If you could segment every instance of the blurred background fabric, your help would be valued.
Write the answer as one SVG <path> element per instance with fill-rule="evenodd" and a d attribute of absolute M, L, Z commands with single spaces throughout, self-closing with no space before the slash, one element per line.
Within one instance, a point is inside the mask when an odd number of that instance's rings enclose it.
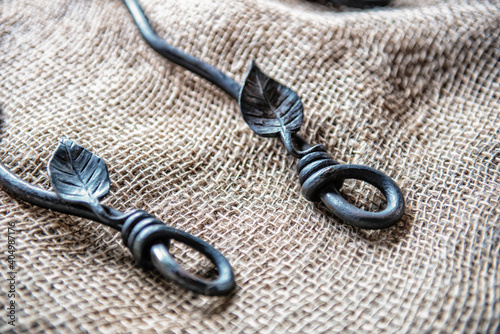
<path fill-rule="evenodd" d="M 403 220 L 387 230 L 371 231 L 356 229 L 334 218 L 323 205 L 307 202 L 301 195 L 293 159 L 276 139 L 260 138 L 243 122 L 237 103 L 209 83 L 159 56 L 143 41 L 124 4 L 118 0 L 3 0 L 0 5 L 0 158 L 18 177 L 50 190 L 46 165 L 61 136 L 66 136 L 106 160 L 113 185 L 104 203 L 123 211 L 134 208 L 146 210 L 168 224 L 206 240 L 226 256 L 234 268 L 238 288 L 230 297 L 200 297 L 138 267 L 116 231 L 94 222 L 34 207 L 0 192 L 1 253 L 7 248 L 7 224 L 15 224 L 17 231 L 17 332 L 54 332 L 121 333 L 132 332 L 195 333 L 439 333 L 498 333 L 500 329 L 500 9 L 499 1 L 451 0 L 393 1 L 392 6 L 365 10 L 333 5 L 325 1 L 280 0 L 141 0 L 142 6 L 159 35 L 173 45 L 213 65 L 241 82 L 253 58 L 264 72 L 298 92 L 304 104 L 305 118 L 300 134 L 313 144 L 324 144 L 335 159 L 343 163 L 363 164 L 382 170 L 401 186 L 407 203 Z M 359 207 L 377 211 L 382 204 L 378 192 L 360 182 L 346 182 L 345 195 Z M 209 261 L 175 243 L 174 251 L 179 261 L 201 275 L 211 275 Z M 0 260 L 0 303 L 7 303 L 7 260 Z M 6 322 L 4 304 L 0 321 L 0 333 L 13 330 Z"/>

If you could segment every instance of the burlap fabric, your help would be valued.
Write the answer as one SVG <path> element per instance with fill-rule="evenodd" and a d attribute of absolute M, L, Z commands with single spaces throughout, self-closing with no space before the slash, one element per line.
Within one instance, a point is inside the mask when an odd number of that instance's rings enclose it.
<path fill-rule="evenodd" d="M 296 162 L 276 140 L 256 137 L 243 121 L 236 103 L 214 86 L 158 56 L 142 40 L 123 3 L 117 0 L 3 0 L 0 8 L 1 160 L 23 179 L 49 189 L 46 167 L 50 154 L 63 134 L 107 160 L 113 184 L 105 203 L 120 210 L 135 208 L 147 210 L 171 226 L 183 229 L 211 243 L 229 259 L 236 274 L 238 289 L 228 298 L 199 297 L 168 282 L 158 274 L 139 269 L 116 231 L 89 221 L 34 207 L 0 192 L 1 250 L 5 254 L 8 222 L 17 227 L 17 332 L 68 332 L 111 333 L 141 332 L 188 333 L 308 333 L 465 332 L 494 333 L 500 331 L 500 115 L 500 4 L 496 1 L 396 0 L 391 8 L 363 11 L 302 0 L 142 0 L 142 4 L 159 34 L 172 44 L 218 67 L 240 82 L 253 58 L 266 73 L 296 90 L 303 99 L 306 116 L 301 133 L 309 142 L 326 144 L 328 151 L 340 162 L 370 165 L 390 175 L 402 187 L 407 205 L 403 220 L 385 231 L 365 231 L 348 226 L 330 215 L 324 206 L 307 202 L 301 195 L 295 171 Z M 376 210 L 381 203 L 377 193 L 360 182 L 349 182 L 344 192 L 359 206 Z M 209 275 L 210 263 L 178 247 L 176 253 L 187 267 Z M 2 255 L 0 302 L 7 302 L 7 262 Z M 12 331 L 2 309 L 0 332 Z"/>

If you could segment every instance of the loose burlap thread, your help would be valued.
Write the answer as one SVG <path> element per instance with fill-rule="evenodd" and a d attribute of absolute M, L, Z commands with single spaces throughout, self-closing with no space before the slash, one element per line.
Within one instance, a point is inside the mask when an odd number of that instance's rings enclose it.
<path fill-rule="evenodd" d="M 93 222 L 31 206 L 0 192 L 1 249 L 5 255 L 8 223 L 15 224 L 17 231 L 17 327 L 7 325 L 5 304 L 0 317 L 0 332 L 73 332 L 104 333 L 146 332 L 307 333 L 340 332 L 355 333 L 498 332 L 500 324 L 500 102 L 500 7 L 498 1 L 395 1 L 391 7 L 364 11 L 304 0 L 141 0 L 156 31 L 170 43 L 215 66 L 240 82 L 253 58 L 266 73 L 300 93 L 305 107 L 305 119 L 301 133 L 310 143 L 325 145 L 336 161 L 374 166 L 392 177 L 402 188 L 407 206 L 402 220 L 390 229 L 375 231 L 358 230 L 334 218 L 322 205 L 309 203 L 300 194 L 294 160 L 275 139 L 257 138 L 242 120 L 236 103 L 217 88 L 157 55 L 143 42 L 122 1 L 86 0 L 4 0 L 0 6 L 0 76 L 1 134 L 0 159 L 21 178 L 49 190 L 46 163 L 63 134 L 107 161 L 113 186 L 104 203 L 120 210 L 135 208 L 149 211 L 167 224 L 200 237 L 221 251 L 233 265 L 238 288 L 230 298 L 197 296 L 165 280 L 159 274 L 138 268 L 116 231 Z M 358 181 L 346 184 L 346 195 L 359 206 L 376 211 L 381 205 L 378 193 Z M 206 274 L 211 266 L 195 254 L 176 252 L 187 266 Z M 7 263 L 4 255 L 0 263 L 1 303 L 7 303 Z"/>

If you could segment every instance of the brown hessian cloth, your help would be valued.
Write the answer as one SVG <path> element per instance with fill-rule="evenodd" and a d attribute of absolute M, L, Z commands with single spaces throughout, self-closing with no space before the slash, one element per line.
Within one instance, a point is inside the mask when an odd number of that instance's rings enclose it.
<path fill-rule="evenodd" d="M 1 303 L 0 332 L 111 333 L 141 332 L 187 333 L 498 333 L 500 326 L 500 9 L 499 1 L 451 0 L 395 0 L 390 7 L 363 10 L 307 0 L 141 0 L 142 6 L 159 35 L 173 45 L 217 67 L 241 83 L 252 59 L 270 76 L 294 89 L 302 98 L 306 115 L 300 134 L 313 144 L 323 144 L 338 162 L 368 165 L 392 176 L 404 193 L 406 208 L 402 220 L 387 230 L 368 231 L 351 227 L 332 216 L 322 204 L 309 203 L 301 195 L 295 168 L 297 160 L 288 154 L 277 139 L 258 138 L 243 121 L 237 103 L 213 85 L 159 56 L 143 41 L 124 4 L 118 0 L 3 0 L 0 4 L 0 97 L 1 131 L 0 160 L 22 179 L 50 190 L 46 165 L 61 136 L 66 136 L 106 160 L 113 185 L 104 203 L 119 210 L 141 209 L 210 243 L 224 254 L 233 266 L 238 287 L 230 297 L 200 297 L 167 281 L 156 272 L 146 272 L 137 266 L 117 231 L 94 222 L 32 206 L 0 192 Z M 16 328 L 7 323 L 8 288 L 7 231 L 9 224 L 17 229 Z M 344 193 L 359 207 L 376 211 L 381 204 L 379 193 L 360 181 L 348 181 Z M 176 243 L 172 251 L 194 272 L 210 275 L 210 262 Z"/>

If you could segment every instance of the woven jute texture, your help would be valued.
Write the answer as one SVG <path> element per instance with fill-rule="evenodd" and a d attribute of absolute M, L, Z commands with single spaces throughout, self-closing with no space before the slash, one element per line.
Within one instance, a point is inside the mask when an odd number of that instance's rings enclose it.
<path fill-rule="evenodd" d="M 301 195 L 295 168 L 297 161 L 274 139 L 257 137 L 243 121 L 236 102 L 208 82 L 158 56 L 143 42 L 124 4 L 118 0 L 3 0 L 0 4 L 0 101 L 1 123 L 0 160 L 26 181 L 50 190 L 45 166 L 62 135 L 91 150 L 108 163 L 113 186 L 104 203 L 119 210 L 143 209 L 170 225 L 196 235 L 220 250 L 233 266 L 238 287 L 230 297 L 200 297 L 138 267 L 117 231 L 94 222 L 32 206 L 0 192 L 1 303 L 8 303 L 7 225 L 16 226 L 16 328 L 7 324 L 5 304 L 0 317 L 0 332 L 117 333 L 139 332 L 188 333 L 419 333 L 436 332 L 499 333 L 500 327 L 500 4 L 496 1 L 401 0 L 384 9 L 357 10 L 320 1 L 284 0 L 142 0 L 142 4 L 158 34 L 172 44 L 221 69 L 240 83 L 254 58 L 264 72 L 298 92 L 306 109 L 301 134 L 311 143 L 324 144 L 335 159 L 343 163 L 363 164 L 379 169 L 394 179 L 403 190 L 407 206 L 402 220 L 387 230 L 369 231 L 354 228 L 333 217 L 323 205 L 307 202 Z M 359 207 L 377 211 L 382 204 L 378 192 L 358 181 L 346 182 L 344 194 Z M 173 249 L 180 263 L 201 275 L 213 275 L 209 261 L 175 242 Z"/>

